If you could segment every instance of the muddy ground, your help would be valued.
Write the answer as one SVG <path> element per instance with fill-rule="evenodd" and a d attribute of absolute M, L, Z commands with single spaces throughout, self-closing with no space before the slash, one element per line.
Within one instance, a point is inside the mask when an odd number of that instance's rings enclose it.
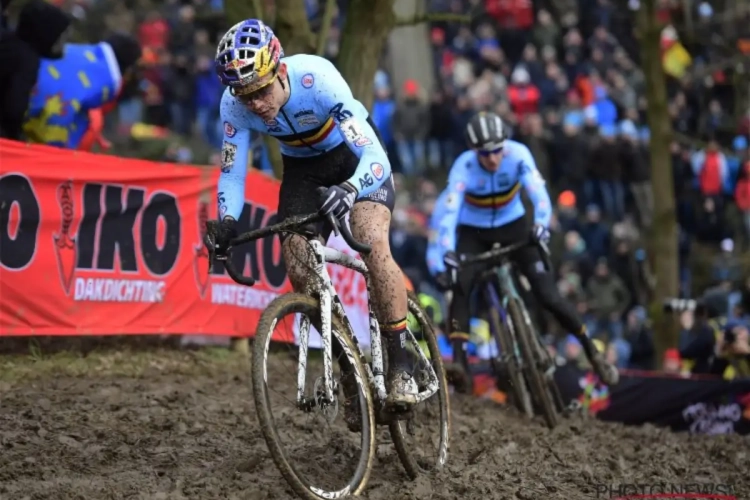
<path fill-rule="evenodd" d="M 131 353 L 44 356 L 38 353 L 0 357 L 0 499 L 274 499 L 293 498 L 271 459 L 257 425 L 250 389 L 248 363 L 237 355 L 218 350 L 187 351 L 161 350 L 147 354 Z M 612 494 L 597 492 L 596 484 L 649 483 L 727 483 L 735 486 L 737 498 L 749 498 L 750 440 L 736 436 L 707 437 L 673 433 L 655 428 L 630 428 L 575 418 L 550 433 L 539 422 L 527 423 L 510 410 L 490 401 L 454 397 L 452 442 L 447 469 L 435 475 L 409 483 L 390 443 L 381 442 L 370 483 L 363 497 L 371 500 L 426 499 L 565 499 L 612 498 Z"/>

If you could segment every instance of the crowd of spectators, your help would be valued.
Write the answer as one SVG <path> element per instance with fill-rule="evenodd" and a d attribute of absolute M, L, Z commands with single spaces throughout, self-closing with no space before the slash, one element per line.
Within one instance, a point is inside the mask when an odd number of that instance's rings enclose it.
<path fill-rule="evenodd" d="M 576 304 L 594 337 L 602 341 L 611 361 L 623 368 L 652 368 L 692 357 L 691 350 L 670 351 L 666 360 L 654 360 L 655 351 L 646 311 L 654 281 L 643 240 L 653 225 L 652 167 L 648 152 L 650 134 L 646 122 L 645 77 L 639 66 L 637 41 L 634 37 L 635 13 L 609 1 L 491 1 L 479 2 L 433 2 L 438 9 L 476 13 L 473 25 L 437 24 L 430 29 L 438 87 L 432 93 L 408 79 L 397 101 L 384 73 L 376 81 L 375 121 L 391 142 L 390 148 L 405 175 L 446 170 L 464 147 L 463 128 L 474 111 L 491 108 L 513 128 L 512 137 L 528 145 L 557 203 L 553 237 L 560 292 Z M 679 2 L 661 1 L 660 17 L 674 22 L 662 31 L 663 64 L 669 80 L 669 110 L 677 136 L 671 146 L 674 187 L 678 202 L 681 297 L 703 296 L 706 284 L 725 293 L 714 315 L 747 321 L 747 313 L 738 305 L 743 275 L 736 256 L 750 246 L 748 219 L 750 172 L 747 96 L 733 86 L 735 67 L 720 64 L 727 53 L 716 47 L 742 47 L 749 34 L 747 13 L 737 16 L 743 27 L 681 42 L 682 31 L 673 27 L 686 18 Z M 416 244 L 401 234 L 408 226 L 417 239 L 424 238 L 419 210 L 429 210 L 432 199 L 422 190 L 409 206 L 398 210 L 395 251 L 402 264 L 409 270 L 418 268 L 413 257 Z M 690 262 L 696 245 L 718 254 L 709 283 L 693 284 Z M 720 25 L 709 2 L 691 3 L 699 34 Z M 581 353 L 574 339 L 542 319 L 543 329 L 557 334 L 556 352 Z"/>

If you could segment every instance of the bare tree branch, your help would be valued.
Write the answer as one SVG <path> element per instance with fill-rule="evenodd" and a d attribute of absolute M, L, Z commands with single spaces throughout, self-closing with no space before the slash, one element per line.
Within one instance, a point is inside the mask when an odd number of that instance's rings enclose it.
<path fill-rule="evenodd" d="M 423 13 L 408 17 L 404 17 L 396 19 L 395 27 L 411 26 L 427 22 L 446 22 L 469 23 L 471 20 L 471 16 L 467 15 L 450 13 Z"/>
<path fill-rule="evenodd" d="M 321 57 L 325 55 L 325 50 L 335 8 L 335 0 L 326 0 L 324 11 L 318 35 L 316 54 Z"/>

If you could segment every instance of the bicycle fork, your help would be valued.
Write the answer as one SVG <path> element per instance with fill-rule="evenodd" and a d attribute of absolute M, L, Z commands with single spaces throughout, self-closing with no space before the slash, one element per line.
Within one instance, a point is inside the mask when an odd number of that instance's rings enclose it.
<path fill-rule="evenodd" d="M 326 402 L 330 404 L 334 401 L 334 393 L 332 351 L 332 298 L 329 290 L 330 278 L 327 271 L 323 255 L 313 241 L 313 247 L 316 263 L 311 275 L 321 277 L 320 283 L 316 283 L 318 288 L 317 293 L 320 303 L 321 329 L 320 334 L 322 342 L 324 371 L 323 382 L 323 391 Z M 309 317 L 301 314 L 299 330 L 299 345 L 297 370 L 297 402 L 299 406 L 305 408 L 313 404 L 316 398 L 308 402 L 305 397 L 306 372 L 309 347 L 309 336 L 311 321 Z"/>

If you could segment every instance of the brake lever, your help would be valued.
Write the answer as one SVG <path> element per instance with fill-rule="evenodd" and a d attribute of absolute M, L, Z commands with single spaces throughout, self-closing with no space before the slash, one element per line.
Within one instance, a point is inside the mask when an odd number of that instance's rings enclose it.
<path fill-rule="evenodd" d="M 209 277 L 214 271 L 214 260 L 215 252 L 209 248 L 208 251 L 209 266 L 208 271 Z"/>
<path fill-rule="evenodd" d="M 326 217 L 326 218 L 328 222 L 331 226 L 334 233 L 334 235 L 338 237 L 340 235 L 339 226 L 339 222 L 337 218 L 331 213 L 329 213 Z"/>

